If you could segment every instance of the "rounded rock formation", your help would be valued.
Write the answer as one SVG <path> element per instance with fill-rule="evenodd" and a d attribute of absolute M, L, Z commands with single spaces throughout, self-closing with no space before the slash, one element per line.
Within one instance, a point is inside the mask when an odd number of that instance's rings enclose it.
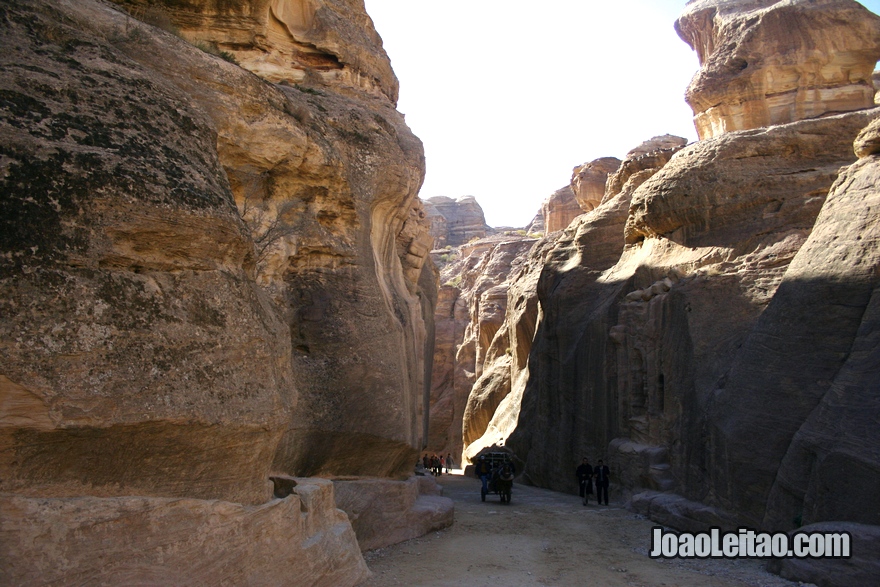
<path fill-rule="evenodd" d="M 676 24 L 678 35 L 697 52 L 701 67 L 686 92 L 686 99 L 693 109 L 696 129 L 701 140 L 732 131 L 751 129 L 873 107 L 874 91 L 871 75 L 880 56 L 880 19 L 853 0 L 698 0 L 690 2 Z"/>

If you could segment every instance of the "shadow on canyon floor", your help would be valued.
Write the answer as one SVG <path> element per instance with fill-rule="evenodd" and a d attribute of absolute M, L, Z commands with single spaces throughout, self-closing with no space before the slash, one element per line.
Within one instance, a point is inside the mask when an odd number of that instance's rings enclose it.
<path fill-rule="evenodd" d="M 446 495 L 455 501 L 455 523 L 451 528 L 393 546 L 364 553 L 373 576 L 360 587 L 413 586 L 506 586 L 510 587 L 599 585 L 636 587 L 661 586 L 696 587 L 789 587 L 797 585 L 763 570 L 763 563 L 753 560 L 724 560 L 664 561 L 652 560 L 648 555 L 652 522 L 623 508 L 621 503 L 612 501 L 609 506 L 597 506 L 594 499 L 585 508 L 577 496 L 515 484 L 511 505 L 500 504 L 498 496 L 490 494 L 485 503 L 480 501 L 479 480 L 452 473 L 438 478 Z"/>

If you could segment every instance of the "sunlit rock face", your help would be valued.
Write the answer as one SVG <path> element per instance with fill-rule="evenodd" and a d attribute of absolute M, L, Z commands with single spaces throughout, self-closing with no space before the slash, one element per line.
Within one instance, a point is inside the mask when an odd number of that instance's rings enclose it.
<path fill-rule="evenodd" d="M 604 157 L 574 168 L 570 184 L 578 204 L 583 212 L 588 212 L 600 204 L 605 194 L 605 187 L 608 176 L 619 168 L 621 161 L 614 157 Z"/>
<path fill-rule="evenodd" d="M 474 241 L 458 249 L 456 254 L 461 257 L 442 268 L 440 293 L 435 315 L 436 337 L 430 404 L 430 428 L 428 450 L 452 454 L 460 465 L 463 448 L 483 434 L 497 405 L 509 391 L 509 384 L 489 400 L 492 406 L 483 409 L 469 399 L 474 382 L 483 374 L 485 366 L 499 356 L 510 359 L 513 348 L 506 342 L 493 346 L 508 312 L 508 288 L 517 281 L 511 277 L 520 273 L 520 267 L 536 240 L 515 234 L 499 234 Z"/>
<path fill-rule="evenodd" d="M 184 2 L 173 0 L 112 0 L 128 8 L 134 16 L 166 22 L 192 43 L 209 45 L 213 50 L 230 53 L 241 66 L 270 81 L 293 83 L 319 80 L 327 84 L 357 88 L 383 95 L 396 104 L 398 93 L 398 82 L 362 2 L 357 0 L 195 0 Z"/>
<path fill-rule="evenodd" d="M 678 33 L 697 53 L 701 67 L 686 92 L 686 99 L 693 109 L 695 125 L 700 138 L 710 138 L 730 131 L 750 129 L 872 107 L 874 96 L 872 73 L 880 54 L 880 19 L 853 0 L 697 0 L 689 3 L 675 25 Z"/>
<path fill-rule="evenodd" d="M 582 209 L 571 186 L 564 186 L 549 196 L 542 204 L 542 210 L 541 215 L 545 222 L 545 230 L 549 233 L 561 230 L 568 226 L 573 219 L 583 213 Z"/>
<path fill-rule="evenodd" d="M 444 196 L 434 196 L 423 202 L 427 215 L 430 220 L 431 233 L 434 239 L 434 248 L 441 248 L 447 246 L 456 247 L 494 233 L 493 229 L 487 225 L 482 208 L 473 196 L 463 196 L 455 199 Z"/>
<path fill-rule="evenodd" d="M 0 584 L 45 584 L 33 560 L 44 536 L 55 549 L 38 567 L 60 584 L 85 575 L 107 584 L 165 583 L 201 563 L 202 583 L 355 585 L 367 574 L 348 520 L 338 515 L 330 482 L 301 481 L 285 496 L 274 495 L 270 474 L 407 476 L 424 441 L 425 361 L 434 283 L 424 275 L 430 240 L 425 215 L 416 197 L 424 172 L 423 150 L 388 97 L 336 85 L 278 86 L 100 1 L 67 3 L 35 0 L 5 2 L 0 27 L 0 135 L 0 442 L 0 490 L 4 494 Z M 93 554 L 113 542 L 113 566 Z M 192 545 L 207 537 L 210 544 L 193 556 Z M 286 570 L 268 569 L 259 561 L 276 561 Z M 247 552 L 247 563 L 228 555 Z"/>
<path fill-rule="evenodd" d="M 247 225 L 240 218 L 217 149 L 217 128 L 204 107 L 187 99 L 190 92 L 120 49 L 83 28 L 87 21 L 109 33 L 126 22 L 118 12 L 88 1 L 81 9 L 58 13 L 47 4 L 31 3 L 9 7 L 2 29 L 4 105 L 2 111 L 3 136 L 2 297 L 0 392 L 3 396 L 1 490 L 35 496 L 140 495 L 223 499 L 252 504 L 270 497 L 266 486 L 272 455 L 296 401 L 289 333 L 282 316 L 253 280 L 254 248 Z M 207 56 L 180 43 L 162 52 L 177 51 L 176 67 L 193 72 L 212 65 Z M 145 33 L 137 52 L 159 44 Z"/>

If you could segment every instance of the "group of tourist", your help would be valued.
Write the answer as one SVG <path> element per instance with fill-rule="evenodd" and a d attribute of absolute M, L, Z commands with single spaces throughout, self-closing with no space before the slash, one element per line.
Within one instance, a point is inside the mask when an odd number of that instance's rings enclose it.
<path fill-rule="evenodd" d="M 427 453 L 423 456 L 422 461 L 423 467 L 427 470 L 431 470 L 434 476 L 440 476 L 444 470 L 448 474 L 450 468 L 454 468 L 454 462 L 451 453 L 445 456 L 435 454 L 430 456 Z"/>
<path fill-rule="evenodd" d="M 597 502 L 601 506 L 604 497 L 604 504 L 608 506 L 608 492 L 610 471 L 608 466 L 600 459 L 597 466 L 592 467 L 585 456 L 582 461 L 581 465 L 577 467 L 576 473 L 579 483 L 579 493 L 584 505 L 587 505 L 589 495 L 593 494 L 593 483 L 595 479 Z"/>

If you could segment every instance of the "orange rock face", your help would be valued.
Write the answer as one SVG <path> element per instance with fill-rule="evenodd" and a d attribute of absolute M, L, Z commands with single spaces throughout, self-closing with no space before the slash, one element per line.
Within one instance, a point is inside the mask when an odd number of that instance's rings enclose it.
<path fill-rule="evenodd" d="M 383 49 L 381 39 L 375 31 L 362 3 L 350 0 L 243 0 L 218 2 L 214 0 L 197 0 L 182 2 L 171 0 L 113 0 L 128 9 L 133 15 L 175 30 L 182 36 L 197 46 L 233 57 L 243 67 L 272 82 L 300 83 L 308 80 L 364 90 L 383 95 L 396 103 L 399 84 Z"/>
<path fill-rule="evenodd" d="M 675 25 L 680 37 L 697 52 L 701 67 L 688 88 L 686 98 L 693 110 L 695 125 L 701 139 L 717 136 L 725 132 L 763 127 L 837 113 L 873 107 L 874 90 L 871 75 L 880 56 L 880 19 L 853 0 L 796 0 L 783 2 L 771 0 L 700 0 L 690 2 Z"/>

